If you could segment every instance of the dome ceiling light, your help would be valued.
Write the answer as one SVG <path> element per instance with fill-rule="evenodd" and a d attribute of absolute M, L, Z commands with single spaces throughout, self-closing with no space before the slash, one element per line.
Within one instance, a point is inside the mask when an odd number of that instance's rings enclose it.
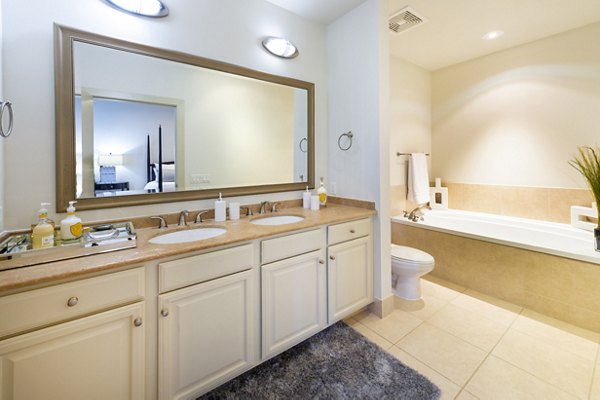
<path fill-rule="evenodd" d="M 165 17 L 169 14 L 169 9 L 159 0 L 103 0 L 109 5 L 121 11 L 136 15 L 156 18 Z"/>
<path fill-rule="evenodd" d="M 262 42 L 263 47 L 271 54 L 281 58 L 290 59 L 297 57 L 299 54 L 299 52 L 295 45 L 287 39 L 274 37 L 266 37 Z"/>

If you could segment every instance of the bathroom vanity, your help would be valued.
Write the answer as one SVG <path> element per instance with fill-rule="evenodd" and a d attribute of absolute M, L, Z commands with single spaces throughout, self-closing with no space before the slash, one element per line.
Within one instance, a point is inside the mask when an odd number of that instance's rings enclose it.
<path fill-rule="evenodd" d="M 211 225 L 225 228 L 228 233 L 201 241 L 168 245 L 149 244 L 149 239 L 165 232 L 195 228 L 138 229 L 138 248 L 0 272 L 0 399 L 74 398 L 123 399 L 182 399 L 195 398 L 313 335 L 326 327 L 371 303 L 373 299 L 372 209 L 331 205 L 320 211 L 312 211 L 295 208 L 284 211 L 305 218 L 300 222 L 274 226 L 253 225 L 248 218 Z"/>

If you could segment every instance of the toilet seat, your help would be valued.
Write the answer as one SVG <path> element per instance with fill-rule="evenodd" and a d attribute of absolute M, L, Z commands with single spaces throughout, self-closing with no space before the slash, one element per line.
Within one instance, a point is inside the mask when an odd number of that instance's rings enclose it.
<path fill-rule="evenodd" d="M 403 262 L 415 264 L 430 264 L 435 262 L 434 258 L 429 254 L 423 251 L 411 247 L 403 246 L 392 244 L 391 251 L 391 256 L 393 260 L 397 260 Z"/>

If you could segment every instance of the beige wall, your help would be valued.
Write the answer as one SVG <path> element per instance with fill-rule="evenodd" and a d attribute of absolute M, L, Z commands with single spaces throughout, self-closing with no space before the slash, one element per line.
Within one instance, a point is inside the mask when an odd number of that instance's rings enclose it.
<path fill-rule="evenodd" d="M 433 175 L 442 177 L 444 181 L 452 182 L 552 188 L 585 188 L 584 182 L 567 162 L 575 154 L 577 145 L 599 145 L 600 107 L 600 40 L 600 22 L 588 26 L 433 72 L 432 97 L 433 125 L 432 129 Z"/>
<path fill-rule="evenodd" d="M 390 62 L 390 145 L 389 149 L 390 163 L 390 180 L 391 184 L 390 197 L 391 215 L 398 215 L 402 210 L 407 208 L 406 201 L 407 156 L 396 157 L 396 152 L 410 153 L 415 152 L 431 153 L 431 73 L 420 67 L 396 57 L 391 57 Z"/>

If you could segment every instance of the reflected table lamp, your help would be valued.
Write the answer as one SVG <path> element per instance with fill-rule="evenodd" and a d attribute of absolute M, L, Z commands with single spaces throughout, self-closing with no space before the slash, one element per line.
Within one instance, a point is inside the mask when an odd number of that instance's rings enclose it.
<path fill-rule="evenodd" d="M 116 183 L 116 165 L 123 165 L 123 156 L 110 153 L 111 154 L 105 155 L 100 155 L 98 158 L 98 162 L 100 166 L 100 183 Z"/>

